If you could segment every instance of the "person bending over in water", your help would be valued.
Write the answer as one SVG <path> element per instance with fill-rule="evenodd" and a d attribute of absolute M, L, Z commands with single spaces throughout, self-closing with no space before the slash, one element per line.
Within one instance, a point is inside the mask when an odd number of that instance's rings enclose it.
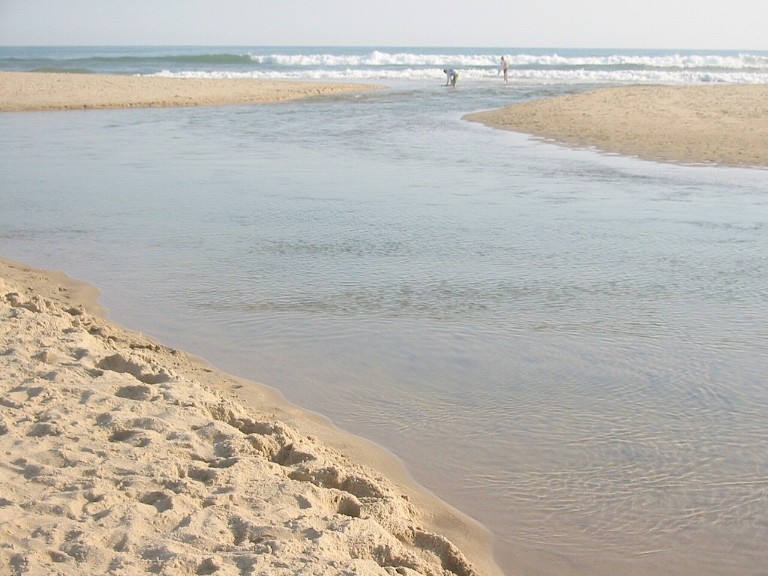
<path fill-rule="evenodd" d="M 445 86 L 449 86 L 455 87 L 459 76 L 457 70 L 450 68 L 452 69 L 445 69 L 442 71 L 446 74 L 447 78 Z"/>

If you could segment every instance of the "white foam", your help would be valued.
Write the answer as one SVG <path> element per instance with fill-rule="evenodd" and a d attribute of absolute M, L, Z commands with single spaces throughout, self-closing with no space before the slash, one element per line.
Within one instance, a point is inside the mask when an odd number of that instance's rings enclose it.
<path fill-rule="evenodd" d="M 563 70 L 550 70 L 533 69 L 529 70 L 510 70 L 509 77 L 512 82 L 557 83 L 661 83 L 665 84 L 732 83 L 753 84 L 768 83 L 768 72 L 730 71 L 717 72 L 694 70 L 594 70 L 583 69 Z M 183 71 L 173 72 L 166 70 L 154 75 L 162 77 L 232 79 L 265 79 L 363 81 L 391 80 L 396 81 L 432 81 L 445 78 L 441 68 L 409 68 L 400 70 L 365 68 L 328 69 L 316 68 L 314 69 L 286 71 L 273 70 L 241 72 L 223 71 Z M 495 70 L 475 69 L 459 69 L 463 81 L 498 82 L 498 76 Z"/>
<path fill-rule="evenodd" d="M 719 53 L 615 52 L 538 52 L 528 51 L 504 56 L 509 64 L 509 77 L 512 82 L 531 83 L 600 83 L 612 84 L 639 83 L 688 84 L 709 83 L 768 83 L 768 54 L 725 52 Z M 253 67 L 199 70 L 170 67 L 157 75 L 193 78 L 238 78 L 349 81 L 432 81 L 443 78 L 443 69 L 449 67 L 459 70 L 463 82 L 498 82 L 501 53 L 493 51 L 452 51 L 448 49 L 388 51 L 374 50 L 367 52 L 330 48 L 327 52 L 311 51 L 296 53 L 248 53 Z"/>

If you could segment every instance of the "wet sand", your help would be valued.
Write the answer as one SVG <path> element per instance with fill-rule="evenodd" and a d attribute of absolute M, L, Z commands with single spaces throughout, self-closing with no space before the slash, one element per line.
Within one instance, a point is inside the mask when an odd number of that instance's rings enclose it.
<path fill-rule="evenodd" d="M 322 418 L 293 407 L 272 389 L 221 373 L 200 360 L 107 321 L 95 300 L 97 291 L 62 274 L 37 270 L 0 258 L 0 451 L 0 565 L 10 573 L 161 574 L 355 574 L 368 575 L 419 574 L 439 576 L 497 574 L 487 532 L 413 483 L 398 460 L 374 445 L 341 431 Z"/>

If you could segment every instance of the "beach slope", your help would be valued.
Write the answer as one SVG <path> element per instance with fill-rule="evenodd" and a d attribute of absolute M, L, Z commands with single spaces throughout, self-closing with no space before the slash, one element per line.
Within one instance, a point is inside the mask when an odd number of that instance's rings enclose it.
<path fill-rule="evenodd" d="M 501 109 L 468 114 L 464 119 L 483 123 L 489 126 L 530 134 L 572 146 L 597 148 L 602 151 L 634 156 L 649 160 L 693 164 L 703 163 L 736 166 L 768 166 L 768 85 L 708 85 L 704 86 L 638 86 L 611 88 L 553 98 L 516 103 Z"/>
<path fill-rule="evenodd" d="M 116 75 L 23 72 L 0 71 L 0 111 L 24 111 L 54 109 L 195 106 L 205 106 L 261 103 L 375 89 L 373 85 L 310 82 L 276 81 L 245 79 L 196 79 Z"/>
<path fill-rule="evenodd" d="M 11 574 L 181 574 L 360 575 L 422 574 L 435 576 L 497 574 L 485 542 L 472 541 L 472 523 L 437 506 L 420 506 L 430 498 L 343 454 L 323 439 L 337 434 L 337 445 L 360 450 L 361 445 L 313 416 L 285 404 L 273 390 L 220 373 L 201 361 L 104 320 L 94 302 L 95 290 L 60 275 L 40 271 L 0 259 L 0 511 L 0 572 Z M 472 564 L 450 540 L 429 527 L 449 523 L 481 562 Z M 238 392 L 250 390 L 248 400 Z"/>

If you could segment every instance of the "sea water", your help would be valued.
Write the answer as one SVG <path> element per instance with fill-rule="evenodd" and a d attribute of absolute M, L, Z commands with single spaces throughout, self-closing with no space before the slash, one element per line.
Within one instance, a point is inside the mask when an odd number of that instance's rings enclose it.
<path fill-rule="evenodd" d="M 218 367 L 274 386 L 299 405 L 325 414 L 341 427 L 377 441 L 403 459 L 419 482 L 493 531 L 500 565 L 510 574 L 762 574 L 768 558 L 763 546 L 768 536 L 768 179 L 764 170 L 667 165 L 557 146 L 462 121 L 463 113 L 535 97 L 588 89 L 599 81 L 557 77 L 547 63 L 531 64 L 530 76 L 502 82 L 488 52 L 486 68 L 463 74 L 457 89 L 444 88 L 436 50 L 394 52 L 295 49 L 282 52 L 316 64 L 305 76 L 329 77 L 346 57 L 350 80 L 372 73 L 383 55 L 424 61 L 425 78 L 401 75 L 385 90 L 273 105 L 167 109 L 44 112 L 0 114 L 0 255 L 63 271 L 99 286 L 113 319 L 213 361 Z M 122 54 L 116 65 L 106 49 L 79 49 L 111 71 L 176 74 L 252 74 L 253 48 L 244 64 L 216 62 L 206 50 L 192 65 L 172 55 Z M 621 58 L 673 62 L 760 62 L 761 55 L 620 54 Z M 608 64 L 612 55 L 570 54 L 571 77 L 579 60 L 581 66 L 615 66 L 610 84 L 637 72 L 637 64 Z M 47 67 L 68 68 L 70 49 L 49 52 Z M 766 74 L 758 70 L 732 66 L 727 74 Z M 565 58 L 551 53 L 536 56 L 547 61 Z"/>
<path fill-rule="evenodd" d="M 462 78 L 477 83 L 495 82 L 499 77 L 500 58 L 504 56 L 509 65 L 509 78 L 520 82 L 549 83 L 619 82 L 623 83 L 714 82 L 765 83 L 768 79 L 768 51 L 654 50 L 561 49 L 406 47 L 268 47 L 218 46 L 42 47 L 0 47 L 0 70 L 138 74 L 186 77 L 341 80 L 346 81 L 375 80 L 433 82 L 446 67 L 458 69 Z"/>

